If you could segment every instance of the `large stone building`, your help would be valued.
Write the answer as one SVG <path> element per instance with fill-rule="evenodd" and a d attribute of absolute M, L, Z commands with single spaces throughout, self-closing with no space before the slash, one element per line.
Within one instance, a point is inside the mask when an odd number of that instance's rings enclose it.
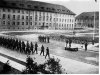
<path fill-rule="evenodd" d="M 84 12 L 82 13 L 75 17 L 77 18 L 74 20 L 76 20 L 75 27 L 76 28 L 94 28 L 94 24 L 95 26 L 95 28 L 99 28 L 99 12 Z"/>
<path fill-rule="evenodd" d="M 1 0 L 0 3 L 0 29 L 7 30 L 19 30 L 34 29 L 47 29 L 62 30 L 73 29 L 74 27 L 75 15 L 76 14 L 72 12 L 72 11 L 65 7 L 61 5 L 52 4 L 43 2 L 33 1 L 28 1 L 22 0 L 20 1 L 14 0 L 15 1 L 11 0 Z"/>

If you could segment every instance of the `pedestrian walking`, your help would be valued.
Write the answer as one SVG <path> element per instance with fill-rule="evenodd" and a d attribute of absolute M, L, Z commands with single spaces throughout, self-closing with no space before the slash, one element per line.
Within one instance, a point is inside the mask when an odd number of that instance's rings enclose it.
<path fill-rule="evenodd" d="M 47 55 L 50 59 L 49 49 L 47 46 L 45 58 L 46 59 Z"/>
<path fill-rule="evenodd" d="M 43 57 L 44 55 L 44 46 L 42 44 L 41 49 L 41 51 L 40 56 L 43 52 Z"/>

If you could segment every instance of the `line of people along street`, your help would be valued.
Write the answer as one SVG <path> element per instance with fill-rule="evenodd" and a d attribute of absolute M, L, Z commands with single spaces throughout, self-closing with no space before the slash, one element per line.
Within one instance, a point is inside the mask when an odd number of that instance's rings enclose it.
<path fill-rule="evenodd" d="M 50 43 L 50 37 L 48 36 L 44 36 L 40 35 L 38 38 L 39 42 Z"/>
<path fill-rule="evenodd" d="M 37 41 L 34 45 L 33 42 L 30 42 L 29 44 L 28 40 L 25 44 L 25 41 L 17 39 L 5 37 L 1 36 L 3 37 L 0 37 L 0 46 L 2 46 L 8 49 L 10 49 L 14 51 L 20 52 L 21 53 L 28 54 L 28 55 L 32 54 L 36 52 L 37 55 L 38 53 L 38 46 Z M 49 50 L 48 46 L 46 49 L 46 53 L 45 58 L 48 56 L 50 58 Z M 42 44 L 41 49 L 40 55 L 43 53 L 44 56 L 44 51 L 45 49 L 43 45 Z"/>

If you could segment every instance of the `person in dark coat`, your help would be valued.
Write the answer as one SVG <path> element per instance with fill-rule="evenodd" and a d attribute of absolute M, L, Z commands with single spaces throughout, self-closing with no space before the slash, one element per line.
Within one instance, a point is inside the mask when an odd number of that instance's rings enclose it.
<path fill-rule="evenodd" d="M 46 36 L 44 36 L 44 42 L 46 42 Z"/>
<path fill-rule="evenodd" d="M 38 46 L 37 41 L 35 44 L 35 49 L 33 53 L 36 52 L 36 54 L 38 54 L 37 50 Z"/>
<path fill-rule="evenodd" d="M 87 51 L 87 47 L 88 43 L 86 41 L 85 46 L 85 51 Z"/>
<path fill-rule="evenodd" d="M 42 44 L 41 49 L 41 51 L 40 56 L 43 52 L 43 57 L 44 55 L 44 46 Z"/>
<path fill-rule="evenodd" d="M 72 40 L 73 39 L 69 39 L 69 48 L 71 48 Z"/>
<path fill-rule="evenodd" d="M 50 59 L 49 48 L 47 46 L 46 53 L 45 59 L 46 59 L 47 55 Z"/>
<path fill-rule="evenodd" d="M 33 50 L 34 46 L 32 42 L 31 41 L 31 45 L 30 49 L 33 55 Z"/>
<path fill-rule="evenodd" d="M 47 40 L 48 44 L 50 39 L 48 35 Z"/>
<path fill-rule="evenodd" d="M 29 42 L 27 40 L 26 49 L 26 53 L 29 54 Z"/>

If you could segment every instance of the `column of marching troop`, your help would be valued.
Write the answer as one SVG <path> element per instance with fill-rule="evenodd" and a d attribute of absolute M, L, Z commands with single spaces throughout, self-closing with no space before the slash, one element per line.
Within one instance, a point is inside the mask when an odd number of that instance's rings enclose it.
<path fill-rule="evenodd" d="M 32 42 L 29 43 L 28 41 L 26 42 L 22 40 L 12 38 L 2 37 L 4 36 L 0 37 L 0 46 L 10 49 L 16 51 L 30 55 L 28 54 L 32 54 L 36 52 L 36 54 L 38 54 L 38 50 L 37 52 L 38 48 L 38 44 L 37 43 L 33 44 Z M 49 52 L 49 48 L 47 46 L 46 51 L 45 59 L 47 56 L 50 58 Z M 44 55 L 44 47 L 42 44 L 41 49 L 40 56 L 43 52 L 43 57 Z"/>

